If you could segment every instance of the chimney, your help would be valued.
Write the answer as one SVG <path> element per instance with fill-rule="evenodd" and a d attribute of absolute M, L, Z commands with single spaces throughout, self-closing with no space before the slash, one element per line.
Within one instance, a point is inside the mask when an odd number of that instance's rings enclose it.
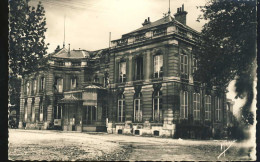
<path fill-rule="evenodd" d="M 151 23 L 150 21 L 150 17 L 147 18 L 149 19 L 145 19 L 144 23 L 142 23 L 143 26 L 147 25 Z"/>
<path fill-rule="evenodd" d="M 183 7 L 177 8 L 177 12 L 178 13 L 174 14 L 176 20 L 185 25 L 186 25 L 186 17 L 187 13 L 188 12 L 184 11 L 184 4 L 181 6 Z"/>

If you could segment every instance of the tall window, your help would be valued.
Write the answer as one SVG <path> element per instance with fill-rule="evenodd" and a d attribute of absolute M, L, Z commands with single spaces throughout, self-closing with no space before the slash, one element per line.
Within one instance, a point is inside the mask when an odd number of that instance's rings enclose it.
<path fill-rule="evenodd" d="M 154 58 L 154 78 L 158 78 L 163 76 L 163 55 L 155 55 Z"/>
<path fill-rule="evenodd" d="M 181 113 L 180 111 L 181 115 L 180 113 L 181 118 L 186 119 L 188 118 L 188 92 L 186 91 L 182 91 L 181 94 Z"/>
<path fill-rule="evenodd" d="M 35 120 L 35 113 L 34 100 L 31 105 L 31 119 L 33 123 Z"/>
<path fill-rule="evenodd" d="M 121 83 L 126 82 L 126 62 L 120 62 L 119 65 L 119 82 Z"/>
<path fill-rule="evenodd" d="M 106 121 L 106 119 L 108 116 L 108 107 L 107 102 L 104 102 L 102 106 L 102 121 Z"/>
<path fill-rule="evenodd" d="M 135 94 L 134 101 L 134 121 L 140 122 L 141 120 L 142 122 L 142 110 L 141 99 L 142 95 L 140 91 L 138 94 Z"/>
<path fill-rule="evenodd" d="M 41 101 L 39 108 L 39 121 L 42 122 L 43 120 L 43 105 Z"/>
<path fill-rule="evenodd" d="M 40 82 L 40 90 L 43 91 L 44 89 L 45 82 L 45 78 L 43 77 L 41 77 Z"/>
<path fill-rule="evenodd" d="M 29 95 L 30 93 L 30 84 L 28 80 L 26 83 L 26 95 Z"/>
<path fill-rule="evenodd" d="M 57 104 L 54 108 L 54 119 L 61 119 L 62 117 L 62 106 L 58 105 Z"/>
<path fill-rule="evenodd" d="M 54 84 L 55 86 L 54 87 L 56 92 L 62 93 L 63 91 L 63 79 L 61 78 L 55 78 L 55 83 Z"/>
<path fill-rule="evenodd" d="M 194 74 L 197 69 L 198 65 L 197 66 L 198 62 L 197 59 L 194 58 L 193 61 L 193 72 Z"/>
<path fill-rule="evenodd" d="M 124 122 L 125 120 L 125 98 L 123 94 L 121 94 L 120 96 L 119 94 L 118 101 L 118 121 L 120 122 Z"/>
<path fill-rule="evenodd" d="M 210 95 L 206 95 L 205 98 L 205 120 L 211 120 L 211 96 Z"/>
<path fill-rule="evenodd" d="M 36 94 L 37 86 L 37 80 L 34 80 L 33 83 L 33 94 Z"/>
<path fill-rule="evenodd" d="M 199 120 L 200 118 L 200 94 L 198 93 L 194 93 L 193 96 L 193 114 L 194 120 Z"/>
<path fill-rule="evenodd" d="M 71 80 L 71 89 L 76 89 L 77 85 L 77 78 L 76 77 L 72 77 Z"/>
<path fill-rule="evenodd" d="M 180 66 L 181 70 L 180 68 L 182 74 L 188 74 L 188 56 L 186 55 L 181 54 L 181 68 Z"/>
<path fill-rule="evenodd" d="M 25 110 L 24 115 L 24 120 L 26 123 L 27 119 L 28 109 L 27 102 L 25 102 L 24 105 L 24 112 Z"/>
<path fill-rule="evenodd" d="M 95 122 L 97 118 L 97 107 L 95 106 L 84 106 L 83 109 L 83 116 L 82 121 L 83 119 L 83 124 L 93 124 L 93 122 Z"/>
<path fill-rule="evenodd" d="M 136 60 L 136 80 L 142 80 L 143 78 L 143 58 L 142 57 L 138 57 Z"/>
<path fill-rule="evenodd" d="M 215 105 L 216 115 L 215 113 L 216 118 L 215 116 L 216 121 L 220 121 L 221 119 L 221 111 L 220 104 L 221 106 L 220 102 L 220 98 L 219 97 L 215 97 Z"/>
<path fill-rule="evenodd" d="M 163 120 L 162 107 L 162 92 L 159 90 L 158 90 L 154 92 L 153 97 L 153 120 L 157 121 L 161 121 Z"/>

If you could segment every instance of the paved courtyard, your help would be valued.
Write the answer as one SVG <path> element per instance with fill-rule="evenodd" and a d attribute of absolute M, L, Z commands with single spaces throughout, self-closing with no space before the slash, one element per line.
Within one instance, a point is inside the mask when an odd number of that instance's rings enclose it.
<path fill-rule="evenodd" d="M 221 143 L 225 145 L 225 150 L 231 143 L 231 142 L 224 144 L 224 141 L 220 140 L 196 140 L 176 139 L 153 137 L 130 136 L 122 135 L 118 135 L 103 133 L 85 133 L 69 132 L 40 130 L 31 130 L 9 129 L 9 160 L 67 160 L 71 161 L 76 160 L 131 160 L 152 160 L 163 161 L 168 160 L 172 161 L 174 160 L 178 161 L 187 160 L 205 160 L 209 161 L 224 160 L 252 160 L 249 153 L 252 147 L 246 143 L 242 143 L 234 142 L 228 150 L 219 159 L 217 158 L 221 153 Z"/>

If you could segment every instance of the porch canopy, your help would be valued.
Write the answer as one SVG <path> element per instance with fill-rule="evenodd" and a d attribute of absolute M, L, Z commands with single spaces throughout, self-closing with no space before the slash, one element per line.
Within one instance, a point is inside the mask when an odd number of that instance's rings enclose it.
<path fill-rule="evenodd" d="M 62 99 L 57 102 L 59 103 L 73 103 L 82 102 L 83 100 L 76 97 L 72 94 L 68 94 L 70 95 L 65 95 L 63 99 L 62 97 Z"/>

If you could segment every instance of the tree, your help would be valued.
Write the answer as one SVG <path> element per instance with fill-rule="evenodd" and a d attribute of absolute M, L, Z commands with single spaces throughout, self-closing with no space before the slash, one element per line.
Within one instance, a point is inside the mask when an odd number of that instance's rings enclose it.
<path fill-rule="evenodd" d="M 46 54 L 47 46 L 45 43 L 45 33 L 47 29 L 46 26 L 45 10 L 40 1 L 36 8 L 28 5 L 29 0 L 9 0 L 10 7 L 9 26 L 10 30 L 9 39 L 9 71 L 11 76 L 15 76 L 22 75 L 29 73 L 38 69 L 40 62 L 45 54 Z"/>
<path fill-rule="evenodd" d="M 242 113 L 241 119 L 246 124 L 253 124 L 253 115 L 250 109 L 253 99 L 254 94 L 253 91 L 253 84 L 255 76 L 256 66 L 256 2 L 250 1 L 240 1 L 228 0 L 222 1 L 218 0 L 209 0 L 205 6 L 200 7 L 203 14 L 199 16 L 198 20 L 203 19 L 208 21 L 203 27 L 201 39 L 199 43 L 199 47 L 197 51 L 199 63 L 199 67 L 195 77 L 200 81 L 211 87 L 213 85 L 226 88 L 230 82 L 235 79 L 236 81 L 236 97 L 246 98 L 247 100 L 241 111 Z"/>
<path fill-rule="evenodd" d="M 10 0 L 9 3 L 9 32 L 10 30 L 9 37 L 9 104 L 14 106 L 18 111 L 19 105 L 20 87 L 21 82 L 20 78 L 29 73 L 35 71 L 39 69 L 40 65 L 44 64 L 46 59 L 43 59 L 43 57 L 46 53 L 47 47 L 44 40 L 45 40 L 46 24 L 45 11 L 40 1 L 36 8 L 28 5 L 29 0 Z"/>

